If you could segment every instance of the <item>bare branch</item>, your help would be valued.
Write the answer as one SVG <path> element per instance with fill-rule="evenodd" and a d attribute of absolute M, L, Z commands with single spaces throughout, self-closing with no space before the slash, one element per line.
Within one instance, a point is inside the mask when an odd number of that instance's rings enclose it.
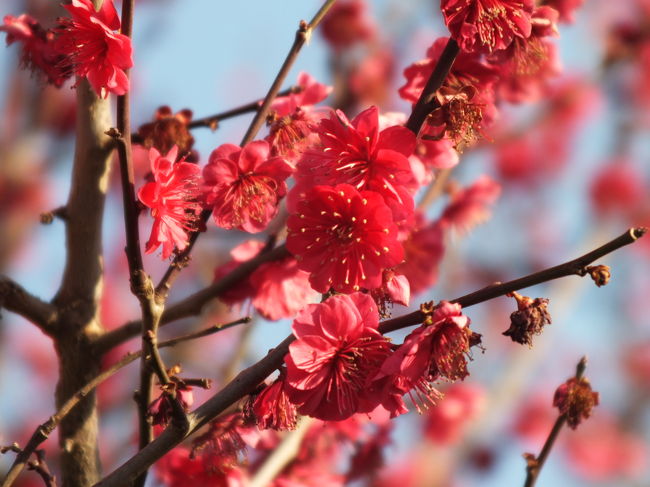
<path fill-rule="evenodd" d="M 571 261 L 504 283 L 494 284 L 451 301 L 459 304 L 464 308 L 522 289 L 538 284 L 563 277 L 574 275 L 583 276 L 587 273 L 587 266 L 602 257 L 620 248 L 633 243 L 644 235 L 648 229 L 642 227 L 630 229 L 619 237 L 592 251 Z M 424 316 L 420 310 L 382 323 L 382 329 L 384 333 L 423 322 Z"/>
<path fill-rule="evenodd" d="M 45 453 L 43 450 L 39 450 L 33 453 L 37 459 L 29 460 L 29 454 L 26 458 L 27 460 L 25 464 L 29 470 L 33 471 L 39 475 L 43 481 L 46 487 L 56 487 L 57 485 L 55 476 L 52 475 L 46 462 L 45 461 Z M 13 443 L 12 445 L 0 448 L 0 453 L 4 454 L 10 451 L 17 453 L 17 456 L 25 456 L 24 452 L 17 443 Z"/>
<path fill-rule="evenodd" d="M 51 335 L 58 317 L 58 315 L 56 307 L 46 302 L 31 294 L 21 286 L 10 278 L 6 276 L 0 276 L 0 307 L 15 313 L 25 318 L 36 325 L 47 335 Z"/>

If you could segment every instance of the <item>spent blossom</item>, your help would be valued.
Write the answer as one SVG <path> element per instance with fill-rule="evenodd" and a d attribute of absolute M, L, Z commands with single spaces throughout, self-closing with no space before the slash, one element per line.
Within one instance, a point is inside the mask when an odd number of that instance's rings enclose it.
<path fill-rule="evenodd" d="M 286 193 L 285 179 L 292 173 L 293 167 L 281 157 L 270 157 L 270 147 L 266 141 L 252 141 L 242 148 L 233 144 L 223 144 L 211 153 L 207 166 L 203 169 L 205 205 L 213 210 L 213 216 L 217 225 L 226 229 L 236 228 L 253 234 L 264 230 L 272 218 L 277 214 L 279 201 Z"/>
<path fill-rule="evenodd" d="M 156 110 L 152 122 L 141 125 L 138 129 L 138 135 L 143 146 L 147 148 L 154 147 L 162 153 L 168 152 L 174 145 L 178 146 L 180 154 L 185 155 L 191 150 L 195 140 L 188 130 L 188 125 L 192 118 L 192 111 L 188 109 L 184 109 L 174 114 L 169 106 L 161 106 Z"/>
<path fill-rule="evenodd" d="M 553 401 L 553 405 L 559 409 L 560 413 L 566 416 L 567 423 L 572 429 L 576 429 L 581 422 L 591 416 L 592 409 L 599 404 L 599 393 L 592 390 L 589 380 L 584 377 L 579 378 L 572 377 L 558 387 L 555 393 Z"/>
<path fill-rule="evenodd" d="M 539 335 L 543 332 L 543 327 L 551 323 L 551 316 L 547 309 L 549 300 L 545 298 L 537 298 L 533 299 L 527 296 L 523 296 L 516 292 L 510 294 L 516 299 L 517 303 L 518 309 L 512 313 L 510 317 L 511 323 L 509 328 L 502 334 L 510 337 L 513 341 L 522 344 L 526 344 L 532 348 L 532 339 L 534 335 Z"/>
<path fill-rule="evenodd" d="M 120 21 L 112 0 L 105 0 L 97 12 L 91 0 L 72 0 L 70 4 L 63 6 L 70 14 L 72 18 L 61 18 L 57 29 L 56 50 L 65 57 L 60 64 L 67 69 L 71 69 L 77 76 L 86 77 L 97 94 L 104 98 L 110 93 L 121 95 L 129 90 L 129 81 L 125 71 L 133 66 L 131 41 L 129 37 L 114 31 L 120 30 Z"/>
<path fill-rule="evenodd" d="M 290 400 L 299 407 L 297 412 L 328 421 L 339 421 L 347 418 L 359 411 L 367 377 L 375 372 L 389 353 L 389 341 L 377 331 L 379 317 L 377 307 L 370 296 L 360 293 L 348 295 L 334 295 L 322 303 L 308 305 L 294 320 L 292 329 L 296 339 L 289 347 L 289 352 L 286 356 L 288 393 Z"/>
<path fill-rule="evenodd" d="M 151 214 L 154 220 L 149 240 L 146 245 L 146 253 L 152 253 L 162 244 L 162 259 L 168 259 L 176 247 L 180 252 L 188 246 L 188 232 L 195 229 L 195 224 L 200 207 L 198 200 L 200 194 L 199 179 L 200 170 L 197 165 L 181 161 L 175 163 L 179 149 L 175 146 L 164 157 L 154 148 L 150 149 L 149 156 L 154 181 L 146 184 L 139 190 L 138 197 L 141 202 L 151 209 Z"/>
<path fill-rule="evenodd" d="M 318 292 L 325 293 L 331 288 L 338 292 L 348 293 L 362 289 L 371 289 L 381 286 L 383 270 L 394 266 L 402 262 L 403 250 L 397 239 L 397 226 L 393 223 L 391 212 L 380 195 L 371 191 L 359 191 L 346 183 L 335 187 L 317 186 L 311 190 L 308 197 L 298 202 L 296 212 L 289 217 L 287 224 L 289 232 L 286 243 L 288 250 L 298 258 L 298 267 L 309 272 L 311 285 Z"/>

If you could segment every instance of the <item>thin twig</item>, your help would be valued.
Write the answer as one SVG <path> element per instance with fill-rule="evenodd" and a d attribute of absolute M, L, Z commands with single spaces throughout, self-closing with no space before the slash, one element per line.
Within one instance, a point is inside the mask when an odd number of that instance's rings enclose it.
<path fill-rule="evenodd" d="M 201 118 L 195 119 L 187 124 L 188 129 L 200 128 L 204 127 L 216 130 L 220 122 L 241 115 L 259 110 L 264 99 L 255 101 L 216 114 Z M 284 90 L 279 92 L 277 96 L 285 96 L 302 92 L 302 87 L 298 85 L 294 85 Z M 136 132 L 131 134 L 132 142 L 136 144 L 142 144 L 144 139 Z"/>
<path fill-rule="evenodd" d="M 188 125 L 188 129 L 203 127 L 213 128 L 218 122 L 240 115 L 259 110 L 261 107 L 264 100 L 261 99 L 214 115 L 194 120 L 191 121 Z M 295 85 L 282 91 L 278 92 L 276 96 L 280 97 L 302 92 L 302 87 Z"/>
<path fill-rule="evenodd" d="M 285 246 L 281 245 L 267 252 L 262 252 L 252 259 L 243 263 L 218 281 L 175 304 L 167 307 L 161 316 L 160 327 L 180 319 L 200 314 L 203 307 L 210 301 L 216 298 L 236 284 L 247 277 L 263 263 L 282 259 L 290 256 Z M 102 354 L 122 343 L 136 336 L 141 331 L 142 323 L 138 320 L 127 323 L 100 337 L 95 341 L 94 346 L 97 353 Z"/>
<path fill-rule="evenodd" d="M 117 98 L 117 128 L 118 150 L 121 174 L 126 235 L 126 251 L 130 274 L 131 290 L 139 301 L 142 314 L 142 348 L 145 352 L 141 358 L 140 386 L 137 394 L 139 429 L 140 438 L 139 445 L 141 449 L 153 440 L 153 428 L 148 416 L 148 407 L 152 399 L 153 377 L 154 373 L 162 385 L 170 384 L 169 377 L 157 347 L 157 329 L 165 302 L 157 301 L 151 279 L 144 270 L 139 237 L 138 218 L 139 212 L 135 193 L 134 172 L 132 157 L 130 115 L 130 95 L 128 91 Z M 134 0 L 125 0 L 122 5 L 121 33 L 129 38 L 132 34 Z M 143 486 L 146 480 L 145 470 L 136 481 L 135 486 Z M 128 78 L 130 72 L 125 71 Z"/>
<path fill-rule="evenodd" d="M 26 463 L 28 470 L 31 470 L 38 474 L 42 479 L 46 487 L 57 487 L 56 477 L 52 475 L 46 462 L 45 461 L 45 453 L 43 450 L 39 450 L 35 452 L 36 460 L 28 460 Z M 3 447 L 0 447 L 0 453 L 4 454 L 10 451 L 18 454 L 19 455 L 24 455 L 23 451 L 16 442 L 11 445 Z"/>
<path fill-rule="evenodd" d="M 530 454 L 523 455 L 527 461 L 527 465 L 526 470 L 527 474 L 524 487 L 533 487 L 537 480 L 544 464 L 547 459 L 562 428 L 567 420 L 567 414 L 560 414 L 553 426 L 548 436 L 538 457 L 536 458 Z M 575 379 L 580 380 L 584 374 L 588 360 L 583 355 L 576 368 Z"/>
<path fill-rule="evenodd" d="M 141 357 L 144 352 L 140 351 L 128 353 L 112 366 L 99 374 L 70 397 L 56 413 L 38 427 L 32 435 L 25 448 L 19 452 L 15 450 L 18 454 L 14 462 L 11 466 L 0 487 L 10 487 L 18 476 L 29 463 L 28 459 L 49 436 L 59 424 L 78 403 L 82 399 L 92 392 L 98 386 L 123 368 Z M 159 343 L 158 348 L 170 347 L 188 341 L 204 337 L 251 321 L 251 317 L 244 317 L 232 322 L 216 325 Z"/>
<path fill-rule="evenodd" d="M 296 60 L 301 49 L 311 36 L 313 31 L 336 1 L 337 0 L 327 0 L 308 24 L 302 20 L 296 33 L 294 42 L 271 86 L 260 108 L 243 138 L 241 145 L 242 146 L 253 140 L 257 133 L 261 128 L 265 121 L 273 101 L 278 95 L 280 88 Z"/>
<path fill-rule="evenodd" d="M 272 103 L 278 95 L 281 86 L 284 82 L 291 68 L 295 62 L 302 47 L 309 39 L 314 29 L 318 26 L 325 15 L 337 0 L 327 0 L 322 6 L 309 23 L 301 21 L 292 46 L 287 56 L 273 82 L 261 106 L 257 112 L 240 144 L 241 147 L 252 141 L 266 120 Z M 156 295 L 163 298 L 167 296 L 177 276 L 189 260 L 189 256 L 200 233 L 196 232 L 190 236 L 188 245 L 185 250 L 179 253 L 167 270 L 156 289 Z M 201 227 L 205 226 L 210 218 L 211 210 L 204 210 L 201 215 Z"/>
<path fill-rule="evenodd" d="M 258 362 L 241 372 L 221 390 L 194 411 L 188 414 L 189 430 L 185 433 L 169 426 L 159 437 L 96 485 L 103 487 L 115 487 L 129 484 L 137 476 L 179 443 L 220 414 L 227 408 L 254 390 L 256 386 L 282 365 L 285 356 L 295 337 L 290 335 Z M 490 287 L 451 301 L 463 304 L 463 308 L 492 299 L 497 296 L 543 282 L 574 274 L 579 274 L 584 267 L 596 259 L 633 242 L 645 234 L 646 228 L 632 228 L 626 233 L 593 251 L 569 262 L 502 285 Z M 413 314 L 380 323 L 379 332 L 384 333 L 421 323 L 424 317 L 419 313 Z M 567 271 L 561 273 L 553 270 L 562 267 Z M 499 289 L 499 293 L 495 294 L 495 289 Z"/>
<path fill-rule="evenodd" d="M 624 246 L 631 244 L 646 233 L 647 229 L 643 227 L 630 229 L 622 235 L 600 247 L 580 257 L 564 263 L 505 283 L 494 284 L 451 301 L 459 304 L 464 308 L 522 289 L 538 284 L 563 277 L 573 275 L 584 276 L 586 267 L 596 260 Z M 404 327 L 421 323 L 426 316 L 419 310 L 409 314 L 383 322 L 381 326 L 384 333 L 396 330 Z"/>
<path fill-rule="evenodd" d="M 56 307 L 46 302 L 31 294 L 20 285 L 7 276 L 0 276 L 0 307 L 20 315 L 34 324 L 46 334 L 51 336 L 54 325 L 58 318 L 58 312 Z"/>

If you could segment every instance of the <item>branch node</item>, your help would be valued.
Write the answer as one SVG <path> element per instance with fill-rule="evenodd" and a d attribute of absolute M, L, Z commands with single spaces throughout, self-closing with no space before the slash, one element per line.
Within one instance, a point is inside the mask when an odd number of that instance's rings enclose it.
<path fill-rule="evenodd" d="M 67 206 L 62 206 L 47 212 L 40 213 L 40 223 L 44 225 L 48 225 L 52 223 L 55 217 L 67 222 L 68 218 Z"/>
<path fill-rule="evenodd" d="M 118 140 L 123 140 L 123 135 L 117 128 L 113 127 L 110 128 L 110 129 L 104 132 L 105 134 L 113 139 Z"/>

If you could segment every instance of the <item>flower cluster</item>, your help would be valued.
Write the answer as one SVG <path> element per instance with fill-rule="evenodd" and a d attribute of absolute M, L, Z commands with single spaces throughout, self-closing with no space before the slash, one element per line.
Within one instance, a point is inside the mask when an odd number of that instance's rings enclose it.
<path fill-rule="evenodd" d="M 198 200 L 199 196 L 199 176 L 200 170 L 197 165 L 181 161 L 176 162 L 178 149 L 175 145 L 164 157 L 154 148 L 150 149 L 149 155 L 154 181 L 146 184 L 139 190 L 138 197 L 141 202 L 151 209 L 151 214 L 154 220 L 149 240 L 146 245 L 146 253 L 152 253 L 162 244 L 162 258 L 166 259 L 170 257 L 176 247 L 180 252 L 185 249 L 189 242 L 188 232 L 196 229 L 195 223 L 200 207 Z"/>
<path fill-rule="evenodd" d="M 68 78 L 73 75 L 86 78 L 96 93 L 105 98 L 109 93 L 124 94 L 129 90 L 129 81 L 125 71 L 133 66 L 131 41 L 129 37 L 115 31 L 120 31 L 120 21 L 112 0 L 105 0 L 97 12 L 91 0 L 72 0 L 69 4 L 63 6 L 70 14 L 70 18 L 59 18 L 56 28 L 46 30 L 33 18 L 25 14 L 18 17 L 6 16 L 0 30 L 7 32 L 7 44 L 17 41 L 23 42 L 22 59 L 26 65 L 45 74 L 48 82 L 58 87 Z"/>
<path fill-rule="evenodd" d="M 459 305 L 444 302 L 429 311 L 423 325 L 412 332 L 400 346 L 396 347 L 378 332 L 379 318 L 378 308 L 370 295 L 357 292 L 347 295 L 335 295 L 320 304 L 310 304 L 298 313 L 292 327 L 296 339 L 289 347 L 289 353 L 285 356 L 286 369 L 275 382 L 258 395 L 252 407 L 259 423 L 277 429 L 292 428 L 295 422 L 295 412 L 330 421 L 341 421 L 361 412 L 367 413 L 382 405 L 394 417 L 408 410 L 401 396 L 413 393 L 430 404 L 440 395 L 431 384 L 442 379 L 452 381 L 464 379 L 467 375 L 467 361 L 471 348 L 480 342 L 480 337 L 469 330 L 469 319 L 462 314 Z"/>

